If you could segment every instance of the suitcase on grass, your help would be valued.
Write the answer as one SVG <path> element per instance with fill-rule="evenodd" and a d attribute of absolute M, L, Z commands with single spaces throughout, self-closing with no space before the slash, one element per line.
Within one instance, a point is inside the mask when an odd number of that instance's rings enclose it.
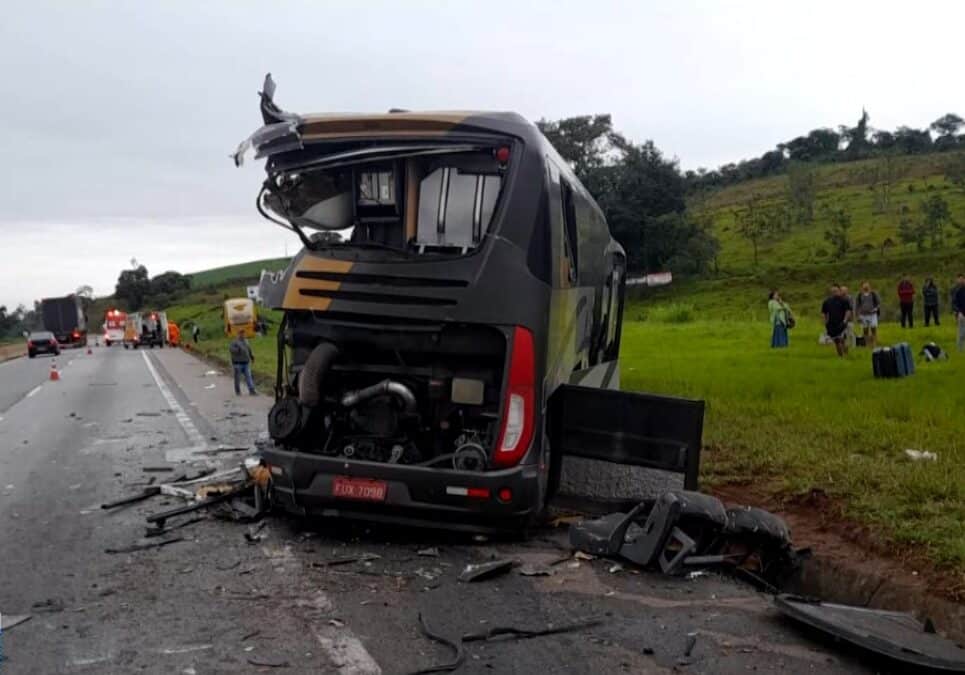
<path fill-rule="evenodd" d="M 906 362 L 904 357 L 902 348 L 900 344 L 891 347 L 891 349 L 894 354 L 897 373 L 897 377 L 904 377 L 908 375 Z"/>
<path fill-rule="evenodd" d="M 873 370 L 876 377 L 885 378 L 894 378 L 899 376 L 898 372 L 897 355 L 895 350 L 889 347 L 875 348 L 872 356 L 873 364 Z"/>
<path fill-rule="evenodd" d="M 915 372 L 915 368 L 913 354 L 910 345 L 906 342 L 898 343 L 894 348 L 898 355 L 900 364 L 900 368 L 904 376 L 913 375 Z"/>

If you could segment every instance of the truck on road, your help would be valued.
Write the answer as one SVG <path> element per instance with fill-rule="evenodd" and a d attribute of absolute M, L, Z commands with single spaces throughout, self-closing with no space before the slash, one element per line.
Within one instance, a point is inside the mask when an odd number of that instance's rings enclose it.
<path fill-rule="evenodd" d="M 71 346 L 78 347 L 85 345 L 87 341 L 87 318 L 83 310 L 81 298 L 73 294 L 64 297 L 46 298 L 41 301 L 41 313 L 45 330 L 53 333 L 58 343 L 65 347 Z"/>

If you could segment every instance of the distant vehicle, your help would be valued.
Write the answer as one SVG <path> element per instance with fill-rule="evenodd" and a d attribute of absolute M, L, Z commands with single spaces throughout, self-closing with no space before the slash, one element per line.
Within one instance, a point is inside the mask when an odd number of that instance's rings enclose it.
<path fill-rule="evenodd" d="M 51 298 L 41 300 L 41 312 L 44 329 L 52 333 L 60 345 L 78 347 L 85 345 L 87 341 L 87 322 L 82 305 L 81 298 L 75 295 L 70 295 L 65 297 Z"/>
<path fill-rule="evenodd" d="M 224 327 L 226 335 L 233 337 L 243 330 L 248 337 L 254 336 L 257 318 L 254 302 L 249 298 L 233 298 L 225 301 L 223 309 Z"/>
<path fill-rule="evenodd" d="M 105 313 L 104 330 L 104 340 L 107 347 L 124 342 L 125 330 L 127 319 L 126 313 L 116 309 L 110 309 Z"/>
<path fill-rule="evenodd" d="M 140 340 L 141 320 L 139 313 L 131 313 L 126 316 L 123 340 L 124 349 L 135 348 L 138 346 Z"/>
<path fill-rule="evenodd" d="M 36 355 L 42 353 L 56 355 L 60 355 L 60 346 L 56 338 L 52 332 L 45 331 L 34 332 L 29 334 L 27 339 L 28 355 L 31 359 L 36 357 Z"/>
<path fill-rule="evenodd" d="M 164 312 L 149 312 L 141 315 L 139 338 L 138 345 L 163 348 L 167 342 L 168 326 L 166 315 Z"/>

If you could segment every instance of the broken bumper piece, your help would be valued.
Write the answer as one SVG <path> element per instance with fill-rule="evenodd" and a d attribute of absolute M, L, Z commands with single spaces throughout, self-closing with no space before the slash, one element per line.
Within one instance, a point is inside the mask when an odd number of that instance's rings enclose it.
<path fill-rule="evenodd" d="M 394 522 L 427 527 L 469 531 L 517 531 L 529 523 L 536 514 L 533 505 L 539 502 L 539 473 L 537 465 L 524 465 L 501 471 L 485 472 L 445 470 L 408 465 L 356 461 L 298 452 L 273 447 L 263 449 L 261 455 L 271 469 L 273 504 L 301 516 L 342 517 L 373 521 Z M 343 496 L 337 496 L 336 484 L 347 481 L 368 482 L 380 488 L 372 493 L 377 499 L 352 498 L 339 488 Z M 500 499 L 508 492 L 512 496 L 507 502 Z"/>

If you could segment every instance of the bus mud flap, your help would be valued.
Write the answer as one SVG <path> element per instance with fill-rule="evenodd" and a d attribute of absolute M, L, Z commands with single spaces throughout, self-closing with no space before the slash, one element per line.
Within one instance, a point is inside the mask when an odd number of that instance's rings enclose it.
<path fill-rule="evenodd" d="M 663 470 L 683 474 L 685 490 L 697 490 L 705 401 L 561 384 L 550 400 L 550 439 L 554 454 L 564 458 L 568 456 Z"/>

